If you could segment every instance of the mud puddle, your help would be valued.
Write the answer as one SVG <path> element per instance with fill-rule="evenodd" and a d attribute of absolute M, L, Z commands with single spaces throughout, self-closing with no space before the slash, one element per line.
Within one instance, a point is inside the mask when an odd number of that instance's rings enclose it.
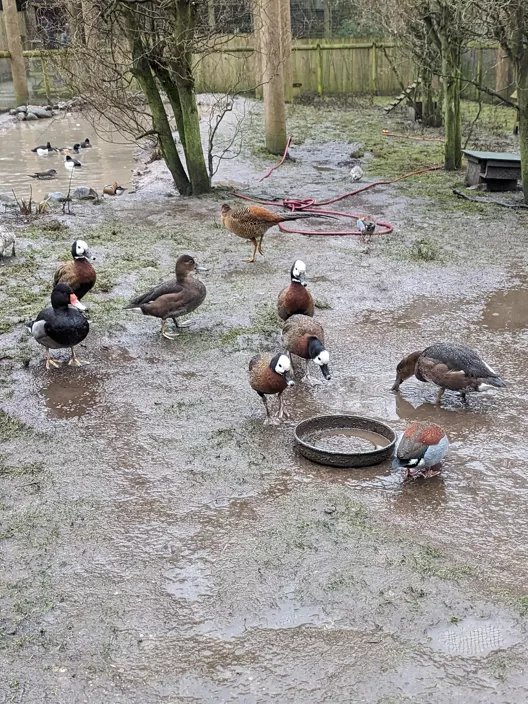
<path fill-rule="evenodd" d="M 93 125 L 82 115 L 60 115 L 52 119 L 17 123 L 8 130 L 0 132 L 0 193 L 11 195 L 14 189 L 19 199 L 28 199 L 31 187 L 33 199 L 40 201 L 50 192 L 59 191 L 67 194 L 71 177 L 72 190 L 81 185 L 91 187 L 101 195 L 103 187 L 116 181 L 125 187 L 130 187 L 131 173 L 134 166 L 133 154 L 137 147 L 135 143 L 128 142 L 109 125 L 101 125 L 100 135 L 95 133 Z M 71 171 L 65 168 L 63 155 L 57 152 L 42 156 L 32 152 L 33 148 L 50 142 L 53 147 L 71 146 L 87 138 L 92 142 L 92 147 L 71 155 L 82 163 L 82 167 Z M 44 181 L 28 178 L 29 174 L 54 169 L 58 172 L 56 178 Z"/>

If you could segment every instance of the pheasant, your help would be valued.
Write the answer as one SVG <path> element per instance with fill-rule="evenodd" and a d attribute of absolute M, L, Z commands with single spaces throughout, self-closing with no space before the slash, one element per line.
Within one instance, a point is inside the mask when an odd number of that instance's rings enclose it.
<path fill-rule="evenodd" d="M 222 225 L 228 230 L 239 237 L 249 240 L 253 243 L 254 248 L 252 258 L 247 260 L 250 264 L 256 261 L 257 250 L 262 255 L 262 241 L 265 234 L 270 228 L 280 223 L 310 217 L 321 217 L 317 214 L 311 213 L 281 214 L 275 213 L 259 206 L 236 207 L 232 208 L 227 204 L 222 204 L 221 209 Z"/>

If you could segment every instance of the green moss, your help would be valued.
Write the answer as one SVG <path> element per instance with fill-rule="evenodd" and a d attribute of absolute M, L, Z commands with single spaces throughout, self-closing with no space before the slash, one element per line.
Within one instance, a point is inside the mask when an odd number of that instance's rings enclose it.
<path fill-rule="evenodd" d="M 31 431 L 21 421 L 1 409 L 0 410 L 0 441 L 5 442 L 18 439 L 26 433 Z"/>
<path fill-rule="evenodd" d="M 450 564 L 442 553 L 438 550 L 429 546 L 425 546 L 410 556 L 411 566 L 419 573 L 424 576 L 431 577 L 435 577 L 446 580 L 457 580 L 474 573 L 474 567 L 467 565 L 454 565 Z"/>

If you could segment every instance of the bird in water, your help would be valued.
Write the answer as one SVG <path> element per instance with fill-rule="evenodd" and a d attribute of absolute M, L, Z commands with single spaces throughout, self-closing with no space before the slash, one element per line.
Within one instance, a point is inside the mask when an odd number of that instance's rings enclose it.
<path fill-rule="evenodd" d="M 176 328 L 189 326 L 189 321 L 178 324 L 177 318 L 193 311 L 202 304 L 206 296 L 206 289 L 203 283 L 191 276 L 193 271 L 207 271 L 207 267 L 199 266 L 191 255 L 181 255 L 176 262 L 176 278 L 161 284 L 134 299 L 124 308 L 139 310 L 145 315 L 161 318 L 161 335 L 167 339 L 174 340 L 177 334 L 169 334 L 166 330 L 166 321 L 171 317 Z"/>
<path fill-rule="evenodd" d="M 49 180 L 53 179 L 57 177 L 57 171 L 54 169 L 48 169 L 50 170 L 40 172 L 36 172 L 28 176 L 31 178 L 42 180 Z"/>
<path fill-rule="evenodd" d="M 328 365 L 330 355 L 324 346 L 324 331 L 322 326 L 310 316 L 296 314 L 287 319 L 283 325 L 282 336 L 283 345 L 290 354 L 298 356 L 306 360 L 305 379 L 308 383 L 319 383 L 309 375 L 309 361 L 313 360 L 319 367 L 324 378 L 329 381 L 331 377 Z"/>
<path fill-rule="evenodd" d="M 72 146 L 69 146 L 58 148 L 58 151 L 62 154 L 66 155 L 67 154 L 77 154 L 80 152 L 80 148 L 81 148 L 79 143 L 77 143 Z"/>
<path fill-rule="evenodd" d="M 93 287 L 96 281 L 96 272 L 90 261 L 96 260 L 95 259 L 84 240 L 79 239 L 74 241 L 71 248 L 72 260 L 63 264 L 56 270 L 53 280 L 53 285 L 62 284 L 68 284 L 79 300 L 83 298 Z"/>
<path fill-rule="evenodd" d="M 404 381 L 414 375 L 420 381 L 433 383 L 440 387 L 435 402 L 440 403 L 441 397 L 446 389 L 459 392 L 465 402 L 467 393 L 479 392 L 493 387 L 498 388 L 507 386 L 493 369 L 479 357 L 477 353 L 464 345 L 453 343 L 435 343 L 424 350 L 414 352 L 401 360 L 397 367 L 397 375 L 392 390 L 396 392 Z"/>
<path fill-rule="evenodd" d="M 48 143 L 45 145 L 40 145 L 32 149 L 31 151 L 41 156 L 47 155 L 57 150 L 51 146 L 50 142 L 46 142 Z"/>
<path fill-rule="evenodd" d="M 106 185 L 103 189 L 103 193 L 107 195 L 114 196 L 119 196 L 123 194 L 127 189 L 119 185 L 117 181 L 110 185 Z"/>
<path fill-rule="evenodd" d="M 279 353 L 274 355 L 268 354 L 260 354 L 255 356 L 250 360 L 249 367 L 249 379 L 251 388 L 255 390 L 262 400 L 266 409 L 266 424 L 275 423 L 284 417 L 288 419 L 289 415 L 285 410 L 283 405 L 282 394 L 288 386 L 292 386 L 294 382 L 291 376 L 291 364 L 290 359 L 286 353 Z M 274 395 L 278 394 L 279 404 L 278 415 L 273 419 L 268 408 L 267 395 Z"/>
<path fill-rule="evenodd" d="M 233 208 L 224 203 L 221 207 L 221 215 L 222 225 L 229 231 L 237 236 L 251 241 L 254 247 L 251 259 L 245 260 L 251 263 L 255 262 L 257 251 L 262 255 L 262 241 L 265 234 L 269 229 L 281 223 L 306 218 L 323 216 L 313 213 L 278 214 L 259 206 L 237 207 Z"/>
<path fill-rule="evenodd" d="M 35 340 L 47 349 L 46 368 L 59 367 L 60 363 L 53 359 L 50 353 L 50 349 L 71 349 L 71 358 L 67 364 L 75 366 L 82 366 L 83 362 L 76 357 L 75 347 L 87 337 L 89 330 L 89 322 L 80 311 L 85 309 L 71 289 L 67 284 L 61 283 L 54 287 L 51 296 L 51 307 L 42 310 L 34 321 L 30 321 L 26 326 Z"/>
<path fill-rule="evenodd" d="M 414 479 L 420 476 L 427 478 L 438 475 L 441 471 L 441 463 L 449 448 L 449 442 L 444 430 L 438 425 L 426 422 L 415 422 L 408 426 L 398 442 L 393 463 L 393 469 L 402 469 L 404 473 L 404 479 Z"/>
<path fill-rule="evenodd" d="M 67 169 L 81 168 L 82 166 L 81 162 L 76 159 L 75 159 L 69 155 L 65 156 L 65 160 L 64 164 Z"/>
<path fill-rule="evenodd" d="M 81 142 L 80 145 L 81 149 L 91 148 L 92 146 L 89 139 L 87 138 Z"/>
<path fill-rule="evenodd" d="M 283 289 L 278 297 L 278 315 L 282 320 L 286 320 L 294 314 L 301 314 L 313 317 L 314 311 L 314 304 L 313 299 L 310 293 L 306 288 L 306 266 L 304 262 L 300 260 L 296 260 L 292 267 L 290 272 L 291 280 L 290 286 Z"/>

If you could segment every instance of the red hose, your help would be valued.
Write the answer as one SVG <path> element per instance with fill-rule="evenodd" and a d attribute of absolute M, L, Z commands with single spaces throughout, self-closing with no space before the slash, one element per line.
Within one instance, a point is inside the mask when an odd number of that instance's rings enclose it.
<path fill-rule="evenodd" d="M 251 197 L 233 191 L 233 196 L 263 205 L 280 206 L 294 212 L 298 211 L 319 213 L 325 215 L 335 215 L 356 220 L 366 216 L 347 213 L 340 211 L 321 209 L 322 207 L 358 194 L 380 185 L 388 185 L 415 175 L 442 169 L 442 166 L 432 166 L 408 173 L 390 180 L 372 182 L 350 192 L 319 202 L 312 198 L 300 199 L 265 200 Z M 346 236 L 350 235 L 359 236 L 365 235 L 361 232 L 349 230 L 327 232 L 296 229 L 286 227 L 283 222 L 278 225 L 282 231 L 310 236 L 321 236 L 325 235 L 338 236 Z M 283 156 L 279 163 L 268 170 L 265 175 L 257 181 L 259 183 L 269 176 L 284 163 L 293 137 L 289 136 Z M 376 221 L 376 226 L 384 229 L 374 231 L 374 235 L 383 235 L 390 234 L 393 230 L 393 225 L 382 221 Z"/>

